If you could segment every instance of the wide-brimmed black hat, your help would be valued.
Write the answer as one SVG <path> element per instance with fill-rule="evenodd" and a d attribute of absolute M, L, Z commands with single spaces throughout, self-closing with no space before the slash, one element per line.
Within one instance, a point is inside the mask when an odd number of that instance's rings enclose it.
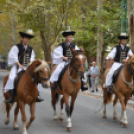
<path fill-rule="evenodd" d="M 118 37 L 118 39 L 121 39 L 119 40 L 124 39 L 128 39 L 129 37 L 126 33 L 121 33 Z"/>
<path fill-rule="evenodd" d="M 22 38 L 26 37 L 30 39 L 34 37 L 34 35 L 33 31 L 29 29 L 30 30 L 28 30 L 25 32 L 19 32 L 19 33 Z"/>
<path fill-rule="evenodd" d="M 69 35 L 70 35 L 74 36 L 76 32 L 74 31 L 67 30 L 67 31 L 62 32 L 63 37 L 65 37 Z"/>

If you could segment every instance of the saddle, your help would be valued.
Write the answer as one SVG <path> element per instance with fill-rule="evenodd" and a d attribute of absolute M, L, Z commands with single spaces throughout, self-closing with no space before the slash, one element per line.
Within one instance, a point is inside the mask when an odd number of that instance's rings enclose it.
<path fill-rule="evenodd" d="M 21 77 L 25 71 L 26 70 L 23 70 L 19 72 L 15 78 L 14 83 L 14 93 L 17 97 L 17 88 Z"/>
<path fill-rule="evenodd" d="M 121 71 L 124 66 L 125 65 L 121 65 L 118 69 L 114 71 L 113 78 L 113 82 L 114 84 L 117 80 Z"/>
<path fill-rule="evenodd" d="M 61 72 L 58 79 L 57 83 L 61 89 L 62 91 L 61 80 L 62 80 L 65 73 L 68 68 L 68 65 L 66 65 Z"/>

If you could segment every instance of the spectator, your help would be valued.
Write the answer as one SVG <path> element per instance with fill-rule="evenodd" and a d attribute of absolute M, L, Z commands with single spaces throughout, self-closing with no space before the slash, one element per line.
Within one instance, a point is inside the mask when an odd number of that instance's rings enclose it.
<path fill-rule="evenodd" d="M 90 76 L 91 78 L 89 71 L 90 73 L 90 68 L 92 65 L 93 64 L 89 64 L 88 69 L 88 74 L 87 75 L 89 84 L 89 88 L 91 88 L 91 79 Z"/>
<path fill-rule="evenodd" d="M 96 62 L 93 62 L 93 66 L 90 68 L 89 73 L 91 77 L 91 82 L 92 88 L 91 92 L 94 92 L 96 88 L 96 92 L 98 92 L 98 85 L 99 75 L 100 71 L 98 65 L 97 67 Z"/>

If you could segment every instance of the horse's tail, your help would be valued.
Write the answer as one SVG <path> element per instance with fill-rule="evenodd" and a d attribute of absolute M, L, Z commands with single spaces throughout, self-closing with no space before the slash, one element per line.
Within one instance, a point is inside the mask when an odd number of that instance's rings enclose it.
<path fill-rule="evenodd" d="M 56 98 L 56 102 L 60 101 L 59 100 L 59 94 L 57 92 L 55 96 Z"/>

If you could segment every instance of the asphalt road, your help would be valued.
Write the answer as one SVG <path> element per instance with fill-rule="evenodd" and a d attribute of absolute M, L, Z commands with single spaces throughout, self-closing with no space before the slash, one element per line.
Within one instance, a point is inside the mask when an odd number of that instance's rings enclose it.
<path fill-rule="evenodd" d="M 117 122 L 112 120 L 113 111 L 112 104 L 108 105 L 107 110 L 107 115 L 108 119 L 102 119 L 102 112 L 101 110 L 98 114 L 94 114 L 94 109 L 98 101 L 98 99 L 91 96 L 87 96 L 80 94 L 79 94 L 75 104 L 74 110 L 72 118 L 73 128 L 71 132 L 70 133 L 75 134 L 127 134 L 125 133 L 130 134 L 134 133 L 134 109 L 133 109 L 129 107 L 127 109 L 127 115 L 129 124 L 128 128 L 124 128 L 119 122 L 119 117 L 121 112 L 120 108 L 120 104 L 117 105 L 117 112 L 118 118 Z M 28 130 L 28 134 L 65 134 L 70 132 L 66 132 L 66 120 L 67 118 L 65 112 L 64 115 L 64 120 L 61 124 L 61 122 L 54 122 L 53 119 L 53 111 L 51 105 L 50 89 L 42 89 L 42 97 L 44 97 L 45 101 L 41 103 L 38 103 L 36 109 L 36 119 Z M 4 121 L 5 116 L 6 115 L 1 112 L 0 113 L 0 134 L 22 134 L 22 126 L 21 117 L 19 113 L 18 123 L 20 128 L 17 132 L 12 129 L 13 125 L 13 119 L 14 115 L 13 112 L 14 106 L 11 111 L 10 118 L 10 124 L 7 126 L 5 126 Z M 4 76 L 8 73 L 5 72 L 0 72 L 0 89 L 2 89 L 2 84 Z M 29 109 L 27 105 L 26 109 L 27 115 L 27 120 L 29 116 Z M 59 104 L 58 103 L 57 110 L 58 116 L 60 113 Z M 101 106 L 100 102 L 97 108 L 98 110 Z M 0 99 L 0 103 L 4 100 Z M 0 93 L 1 97 L 2 93 Z"/>

